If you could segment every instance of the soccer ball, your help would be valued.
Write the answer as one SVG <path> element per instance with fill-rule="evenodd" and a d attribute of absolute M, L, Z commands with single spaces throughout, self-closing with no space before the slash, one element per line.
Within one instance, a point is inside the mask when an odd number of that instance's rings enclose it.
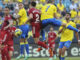
<path fill-rule="evenodd" d="M 15 36 L 17 36 L 17 37 L 21 35 L 22 34 L 22 30 L 20 29 L 16 29 L 15 32 Z"/>

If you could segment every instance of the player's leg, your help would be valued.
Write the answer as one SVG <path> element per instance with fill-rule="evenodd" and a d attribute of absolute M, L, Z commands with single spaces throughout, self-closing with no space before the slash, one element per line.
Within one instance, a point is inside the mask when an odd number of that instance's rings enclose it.
<path fill-rule="evenodd" d="M 51 24 L 57 26 L 61 26 L 62 25 L 71 30 L 73 30 L 77 32 L 79 32 L 79 30 L 78 29 L 73 27 L 70 25 L 68 25 L 62 22 L 61 21 L 54 18 L 49 20 L 52 21 Z"/>
<path fill-rule="evenodd" d="M 48 45 L 49 47 L 49 56 L 50 54 L 49 60 L 53 60 L 53 55 L 52 44 L 49 43 Z"/>
<path fill-rule="evenodd" d="M 41 33 L 40 31 L 42 37 L 42 41 L 46 44 L 45 34 L 45 30 L 43 29 L 41 29 Z M 37 52 L 39 52 L 43 49 L 42 48 L 41 46 L 38 46 Z"/>
<path fill-rule="evenodd" d="M 66 48 L 67 50 L 70 46 L 72 42 L 70 41 L 66 41 L 63 48 L 62 47 L 61 59 L 61 60 L 65 60 L 65 54 Z"/>
<path fill-rule="evenodd" d="M 6 59 L 3 49 L 1 51 L 1 56 L 2 60 L 6 60 Z"/>
<path fill-rule="evenodd" d="M 20 56 L 17 57 L 17 60 L 18 60 L 23 57 L 25 56 L 23 56 L 24 48 L 25 43 L 24 43 L 26 36 L 25 37 L 25 32 L 29 26 L 26 24 L 27 25 L 22 25 L 18 27 L 22 30 L 22 35 L 19 37 L 21 37 L 20 42 Z"/>
<path fill-rule="evenodd" d="M 23 52 L 24 54 L 24 43 L 25 45 L 24 40 L 22 37 L 20 40 L 20 55 L 15 59 L 19 60 L 19 59 L 24 57 Z"/>
<path fill-rule="evenodd" d="M 61 60 L 61 56 L 63 45 L 64 47 L 64 42 L 60 42 L 59 45 L 59 60 Z"/>
<path fill-rule="evenodd" d="M 14 50 L 13 45 L 8 45 L 9 56 L 12 57 L 13 53 Z"/>
<path fill-rule="evenodd" d="M 27 39 L 25 39 L 25 48 L 27 53 L 27 57 L 25 54 L 25 59 L 23 60 L 27 60 L 29 57 L 29 45 Z"/>
<path fill-rule="evenodd" d="M 45 43 L 39 40 L 40 32 L 40 28 L 41 30 L 40 24 L 35 24 L 37 25 L 32 26 L 32 30 L 35 43 L 42 47 L 46 48 L 47 50 L 48 47 Z"/>

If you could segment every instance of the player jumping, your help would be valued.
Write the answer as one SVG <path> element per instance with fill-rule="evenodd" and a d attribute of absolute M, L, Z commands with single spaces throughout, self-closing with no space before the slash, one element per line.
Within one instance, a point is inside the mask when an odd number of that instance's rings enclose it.
<path fill-rule="evenodd" d="M 61 39 L 59 45 L 59 59 L 61 60 L 65 60 L 65 54 L 66 48 L 67 50 L 70 46 L 74 37 L 74 31 L 72 30 L 67 29 L 65 26 L 61 26 L 59 30 L 59 35 L 61 32 Z M 74 22 L 70 21 L 71 14 L 69 13 L 67 13 L 65 17 L 67 19 L 62 22 L 72 26 L 76 28 L 76 24 Z M 75 32 L 76 37 L 78 41 L 79 44 L 80 42 L 78 32 Z"/>
<path fill-rule="evenodd" d="M 40 33 L 41 27 L 40 15 L 40 11 L 35 8 L 36 6 L 36 2 L 31 2 L 30 7 L 29 14 L 29 18 L 27 22 L 31 22 L 30 23 L 32 27 L 33 37 L 36 44 L 38 44 L 38 45 L 43 47 L 47 49 L 48 47 L 45 43 L 39 40 Z"/>
<path fill-rule="evenodd" d="M 72 26 L 60 21 L 61 20 L 56 20 L 57 15 L 56 17 L 56 15 L 57 9 L 55 5 L 53 5 L 53 1 L 49 0 L 47 4 L 42 7 L 41 12 L 41 18 L 43 30 L 47 25 L 51 24 L 49 25 L 60 26 L 64 26 L 69 29 L 72 30 L 77 31 L 75 32 L 80 32 L 77 28 L 72 27 Z M 43 48 L 40 49 L 39 47 L 40 50 L 37 51 L 39 51 Z"/>

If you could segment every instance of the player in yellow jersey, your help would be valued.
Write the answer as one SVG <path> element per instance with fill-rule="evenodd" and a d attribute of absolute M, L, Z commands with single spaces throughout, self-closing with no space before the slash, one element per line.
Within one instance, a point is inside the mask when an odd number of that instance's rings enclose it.
<path fill-rule="evenodd" d="M 22 31 L 22 35 L 19 37 L 21 37 L 20 42 L 20 56 L 17 57 L 17 60 L 18 60 L 23 57 L 24 50 L 24 46 L 25 48 L 27 53 L 27 57 L 26 55 L 24 60 L 26 60 L 29 56 L 29 47 L 28 43 L 26 39 L 28 37 L 29 25 L 28 24 L 24 24 L 28 19 L 26 11 L 24 8 L 23 4 L 21 3 L 17 4 L 19 5 L 19 9 L 18 16 L 17 14 L 15 18 L 19 20 L 19 24 L 18 25 L 19 27 Z"/>
<path fill-rule="evenodd" d="M 74 37 L 74 31 L 72 30 L 67 29 L 65 26 L 61 26 L 59 30 L 59 35 L 61 32 L 61 37 L 59 45 L 59 52 L 60 60 L 65 60 L 65 54 L 66 48 L 67 50 L 70 46 Z M 62 22 L 72 26 L 76 28 L 76 24 L 74 22 L 70 21 L 71 14 L 69 13 L 67 13 L 65 17 L 66 20 L 65 20 Z M 75 32 L 75 34 L 78 41 L 79 39 L 79 37 L 78 32 Z M 79 43 L 80 43 L 80 42 L 79 41 Z"/>
<path fill-rule="evenodd" d="M 77 32 L 79 32 L 79 30 L 75 28 L 70 25 L 68 25 L 64 23 L 59 20 L 56 20 L 55 16 L 56 18 L 56 15 L 57 9 L 55 5 L 52 4 L 54 3 L 50 0 L 47 4 L 42 7 L 41 11 L 41 15 L 42 25 L 42 29 L 43 29 L 48 25 L 50 24 L 56 26 L 62 26 L 60 25 L 65 26 L 69 29 L 72 30 L 73 30 Z M 43 32 L 43 35 L 45 35 L 45 32 Z M 38 51 L 41 50 L 40 47 Z"/>

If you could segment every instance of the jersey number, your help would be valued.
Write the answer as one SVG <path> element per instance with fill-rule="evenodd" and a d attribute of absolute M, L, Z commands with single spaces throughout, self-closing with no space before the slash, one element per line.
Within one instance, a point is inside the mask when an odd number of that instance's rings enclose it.
<path fill-rule="evenodd" d="M 50 6 L 48 6 L 46 10 L 46 12 L 47 12 Z"/>
<path fill-rule="evenodd" d="M 39 16 L 40 15 L 36 14 L 36 22 L 35 23 L 39 22 L 40 20 L 39 21 Z"/>

